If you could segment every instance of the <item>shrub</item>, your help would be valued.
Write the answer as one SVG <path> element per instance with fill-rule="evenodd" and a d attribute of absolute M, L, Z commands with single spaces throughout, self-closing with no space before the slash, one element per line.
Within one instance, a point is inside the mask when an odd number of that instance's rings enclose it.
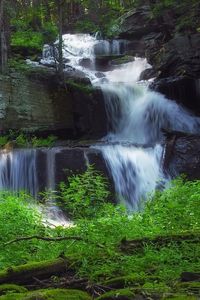
<path fill-rule="evenodd" d="M 68 182 L 67 184 L 63 182 L 60 185 L 61 196 L 60 197 L 60 202 L 65 211 L 74 219 L 87 218 L 94 218 L 99 212 L 102 208 L 105 202 L 107 202 L 109 194 L 108 187 L 108 183 L 106 179 L 99 171 L 95 170 L 93 166 L 89 165 L 85 173 L 72 176 L 68 178 Z"/>

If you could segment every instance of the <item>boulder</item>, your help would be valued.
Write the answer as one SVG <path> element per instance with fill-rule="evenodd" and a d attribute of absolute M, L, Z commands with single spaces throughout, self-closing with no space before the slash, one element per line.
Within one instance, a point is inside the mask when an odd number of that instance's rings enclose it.
<path fill-rule="evenodd" d="M 164 169 L 167 174 L 174 178 L 181 174 L 185 174 L 189 180 L 200 179 L 200 135 L 188 135 L 188 134 L 172 132 L 172 133 L 168 134 L 166 142 L 165 154 L 164 159 Z"/>
<path fill-rule="evenodd" d="M 186 33 L 184 34 L 177 34 L 166 42 L 162 43 L 159 40 L 155 45 L 151 45 L 147 47 L 146 54 L 149 61 L 155 68 L 159 73 L 159 78 L 162 78 L 172 76 L 188 76 L 194 78 L 200 78 L 200 33 Z"/>
<path fill-rule="evenodd" d="M 177 77 L 172 77 L 164 78 L 160 79 L 156 79 L 150 86 L 150 88 L 159 92 L 163 94 L 168 98 L 182 104 L 190 110 L 199 115 L 200 113 L 200 77 L 199 79 L 189 78 L 191 77 L 181 76 Z M 144 71 L 148 71 L 148 68 L 147 70 Z"/>

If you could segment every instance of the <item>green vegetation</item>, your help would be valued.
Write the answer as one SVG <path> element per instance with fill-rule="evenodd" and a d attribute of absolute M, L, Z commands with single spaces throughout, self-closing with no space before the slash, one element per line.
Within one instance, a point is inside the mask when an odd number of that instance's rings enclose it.
<path fill-rule="evenodd" d="M 31 6 L 27 6 L 18 11 L 18 9 L 15 10 L 12 15 L 11 22 L 12 28 L 13 28 L 11 36 L 11 46 L 14 51 L 21 54 L 21 55 L 25 54 L 29 56 L 35 54 L 40 54 L 45 43 L 53 42 L 56 38 L 58 31 L 56 24 L 51 21 L 44 19 L 46 14 L 45 10 L 38 6 L 35 7 Z"/>
<path fill-rule="evenodd" d="M 155 17 L 161 17 L 170 13 L 171 11 L 172 17 L 176 17 L 175 33 L 177 31 L 198 31 L 198 29 L 200 25 L 200 23 L 198 15 L 199 5 L 199 1 L 197 0 L 164 0 L 160 1 L 156 1 L 156 3 L 151 4 L 152 11 L 152 15 Z"/>
<path fill-rule="evenodd" d="M 18 293 L 22 293 L 27 292 L 27 289 L 25 287 L 13 284 L 1 284 L 0 287 L 0 295 L 1 295 L 5 294 L 9 292 Z"/>
<path fill-rule="evenodd" d="M 15 132 L 11 130 L 10 131 L 8 135 L 0 136 L 0 147 L 25 147 L 50 147 L 54 146 L 55 143 L 58 137 L 51 135 L 46 138 L 41 138 L 34 136 L 32 136 L 22 132 Z"/>
<path fill-rule="evenodd" d="M 72 300 L 90 300 L 91 298 L 88 294 L 82 291 L 75 290 L 69 289 L 47 289 L 45 290 L 40 290 L 29 292 L 18 294 L 14 293 L 10 293 L 6 295 L 2 296 L 0 296 L 0 299 L 5 300 L 59 300 L 67 300 L 65 299 Z"/>
<path fill-rule="evenodd" d="M 162 192 L 157 192 L 154 197 L 145 204 L 144 210 L 130 215 L 123 207 L 107 203 L 108 192 L 106 183 L 103 177 L 90 166 L 84 174 L 72 176 L 67 184 L 62 183 L 59 201 L 62 201 L 65 208 L 74 220 L 74 227 L 66 228 L 60 227 L 52 228 L 43 226 L 40 215 L 35 208 L 26 202 L 27 195 L 21 194 L 17 196 L 2 192 L 0 203 L 0 223 L 5 224 L 0 233 L 1 241 L 0 254 L 1 268 L 10 267 L 16 265 L 56 258 L 62 253 L 73 267 L 76 276 L 83 278 L 88 278 L 90 282 L 97 283 L 117 289 L 116 291 L 111 292 L 106 295 L 114 294 L 120 295 L 128 292 L 130 295 L 143 292 L 150 294 L 156 292 L 160 294 L 172 293 L 197 295 L 199 291 L 197 284 L 182 284 L 178 283 L 182 272 L 199 272 L 200 264 L 197 258 L 200 251 L 200 231 L 199 222 L 200 208 L 199 204 L 200 186 L 200 181 L 188 182 L 181 178 L 173 181 L 169 189 Z M 32 239 L 9 244 L 6 242 L 21 236 L 32 236 L 35 235 L 44 236 L 53 238 L 60 237 L 79 237 L 79 240 L 65 240 L 57 242 Z M 116 299 L 114 298 L 105 298 L 106 294 L 98 299 Z M 124 287 L 129 288 L 123 291 Z M 136 246 L 132 246 L 135 242 Z"/>
<path fill-rule="evenodd" d="M 74 219 L 79 219 L 84 218 L 89 219 L 97 217 L 100 214 L 104 214 L 105 205 L 108 201 L 109 192 L 108 191 L 108 183 L 106 179 L 102 176 L 100 172 L 96 171 L 93 166 L 89 166 L 86 172 L 82 174 L 74 175 L 68 178 L 68 183 L 61 182 L 60 187 L 60 198 L 61 207 L 65 210 L 68 215 Z"/>
<path fill-rule="evenodd" d="M 81 91 L 86 94 L 91 94 L 94 90 L 92 86 L 91 85 L 91 84 L 82 83 L 76 82 L 72 80 L 66 80 L 65 83 L 67 87 L 77 90 Z"/>

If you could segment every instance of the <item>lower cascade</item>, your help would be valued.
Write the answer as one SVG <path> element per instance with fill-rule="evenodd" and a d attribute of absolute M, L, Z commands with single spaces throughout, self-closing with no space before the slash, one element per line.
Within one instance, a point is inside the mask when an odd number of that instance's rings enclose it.
<path fill-rule="evenodd" d="M 100 150 L 113 180 L 118 200 L 124 203 L 131 210 L 136 210 L 140 209 L 142 203 L 141 199 L 145 199 L 146 195 L 153 193 L 158 186 L 162 186 L 165 182 L 167 178 L 162 169 L 162 162 L 164 147 L 163 130 L 169 130 L 182 131 L 190 133 L 200 133 L 200 119 L 194 116 L 175 102 L 165 98 L 162 94 L 152 91 L 148 88 L 149 82 L 139 80 L 141 73 L 146 69 L 151 67 L 147 62 L 145 58 L 136 57 L 130 62 L 119 65 L 115 65 L 110 71 L 101 72 L 101 76 L 98 76 L 95 67 L 95 57 L 100 54 L 106 55 L 113 54 L 120 55 L 125 53 L 125 41 L 115 41 L 111 44 L 86 34 L 68 34 L 63 36 L 64 44 L 63 56 L 66 62 L 66 68 L 72 68 L 84 72 L 94 86 L 99 88 L 103 91 L 105 105 L 107 113 L 109 132 L 102 140 L 102 144 L 91 146 Z M 0 168 L 0 188 L 16 191 L 23 189 L 36 196 L 39 190 L 38 183 L 38 176 L 36 168 L 37 151 L 33 149 L 15 150 L 8 152 L 1 151 Z M 55 189 L 55 155 L 57 150 L 50 149 L 47 156 L 46 170 L 47 175 L 45 187 L 49 189 Z M 41 62 L 46 65 L 52 65 L 55 61 L 50 46 L 45 45 Z M 80 63 L 84 59 L 89 59 L 92 63 L 85 67 Z"/>

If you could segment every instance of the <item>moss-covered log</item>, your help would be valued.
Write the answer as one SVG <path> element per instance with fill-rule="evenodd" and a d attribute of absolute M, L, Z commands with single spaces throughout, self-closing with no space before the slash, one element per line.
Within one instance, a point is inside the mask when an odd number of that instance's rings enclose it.
<path fill-rule="evenodd" d="M 30 282 L 34 280 L 34 277 L 40 279 L 49 278 L 50 276 L 64 273 L 67 269 L 67 262 L 66 260 L 62 258 L 58 258 L 58 259 L 40 262 L 36 262 L 9 268 L 5 270 L 0 272 L 0 284 L 5 283 L 26 283 Z"/>
<path fill-rule="evenodd" d="M 159 236 L 150 238 L 148 237 L 135 239 L 133 240 L 129 240 L 123 239 L 121 242 L 120 247 L 121 251 L 130 253 L 139 251 L 147 245 L 151 244 L 155 247 L 158 248 L 173 243 L 179 244 L 184 241 L 187 241 L 191 243 L 199 243 L 200 241 L 200 233 L 198 232 L 194 233 L 186 232 L 188 233 L 175 234 Z"/>

